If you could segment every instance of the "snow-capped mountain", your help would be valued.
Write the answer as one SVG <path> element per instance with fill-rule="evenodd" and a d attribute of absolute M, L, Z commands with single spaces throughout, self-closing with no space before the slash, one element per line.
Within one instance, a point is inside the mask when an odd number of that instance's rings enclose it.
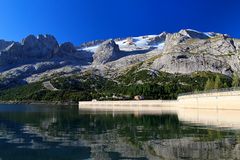
<path fill-rule="evenodd" d="M 76 46 L 69 42 L 59 44 L 53 36 L 49 35 L 41 35 L 37 36 L 31 35 L 24 38 L 21 42 L 17 42 L 0 40 L 0 87 L 6 87 L 20 83 L 28 83 L 42 80 L 52 76 L 59 76 L 85 72 L 93 72 L 100 75 L 111 78 L 124 74 L 126 70 L 137 64 L 139 65 L 139 70 L 143 68 L 153 71 L 160 71 L 174 73 L 187 74 L 198 71 L 208 71 L 220 73 L 231 76 L 233 72 L 240 73 L 239 52 L 240 54 L 240 40 L 231 37 L 225 34 L 210 32 L 201 32 L 190 29 L 185 29 L 175 33 L 168 33 L 164 32 L 158 35 L 149 35 L 134 37 L 122 38 L 107 40 L 98 40 L 86 43 Z"/>
<path fill-rule="evenodd" d="M 114 39 L 115 43 L 119 46 L 120 50 L 125 51 L 131 51 L 138 50 L 151 49 L 149 48 L 156 49 L 163 49 L 166 33 L 163 33 L 159 35 L 148 35 L 136 37 L 130 37 L 123 39 Z M 101 44 L 102 43 L 98 43 L 89 46 L 89 45 L 85 47 L 83 46 L 80 50 L 90 51 L 91 52 L 95 52 L 97 49 Z"/>

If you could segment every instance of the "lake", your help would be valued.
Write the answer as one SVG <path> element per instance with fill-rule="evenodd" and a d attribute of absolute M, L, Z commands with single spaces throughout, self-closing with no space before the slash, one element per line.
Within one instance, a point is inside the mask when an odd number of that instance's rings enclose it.
<path fill-rule="evenodd" d="M 13 160 L 17 159 L 30 160 L 69 160 L 92 159 L 102 160 L 113 159 L 113 160 L 124 159 L 142 160 L 149 159 L 240 159 L 240 121 L 239 119 L 240 111 L 198 110 L 186 110 L 182 112 L 167 111 L 161 112 L 140 112 L 95 111 L 79 110 L 77 106 L 68 107 L 40 105 L 0 105 L 0 160 Z"/>

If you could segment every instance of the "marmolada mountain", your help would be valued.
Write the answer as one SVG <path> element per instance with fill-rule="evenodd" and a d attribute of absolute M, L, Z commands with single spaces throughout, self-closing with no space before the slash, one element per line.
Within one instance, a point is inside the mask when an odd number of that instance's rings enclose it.
<path fill-rule="evenodd" d="M 69 42 L 61 44 L 51 35 L 38 35 L 40 36 L 29 35 L 20 42 L 8 41 L 0 40 L 0 89 L 4 90 L 24 85 L 24 86 L 38 83 L 51 82 L 48 90 L 61 90 L 65 89 L 77 92 L 83 90 L 91 89 L 97 93 L 104 92 L 104 86 L 111 82 L 120 85 L 126 86 L 150 84 L 161 85 L 166 86 L 174 78 L 179 86 L 188 86 L 188 81 L 184 80 L 189 77 L 192 82 L 190 86 L 184 91 L 192 91 L 197 88 L 201 88 L 205 84 L 197 83 L 203 85 L 195 88 L 192 80 L 200 81 L 205 76 L 204 83 L 210 75 L 217 74 L 226 79 L 226 85 L 229 85 L 228 76 L 230 80 L 234 73 L 240 75 L 240 65 L 239 61 L 240 55 L 240 40 L 225 34 L 210 32 L 201 32 L 189 29 L 185 29 L 175 33 L 168 33 L 164 32 L 158 35 L 148 35 L 144 36 L 92 41 L 76 46 Z M 124 91 L 121 95 L 137 94 Z M 85 81 L 89 81 L 88 89 L 84 88 L 88 84 L 84 84 Z M 95 82 L 102 82 L 99 85 Z M 112 94 L 117 93 L 116 89 Z"/>

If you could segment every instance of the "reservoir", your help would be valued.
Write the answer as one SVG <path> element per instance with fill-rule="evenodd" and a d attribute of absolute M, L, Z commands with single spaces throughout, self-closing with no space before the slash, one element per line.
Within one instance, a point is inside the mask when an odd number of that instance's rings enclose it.
<path fill-rule="evenodd" d="M 59 160 L 94 159 L 101 160 L 114 159 L 112 160 L 125 159 L 144 160 L 153 159 L 240 159 L 240 110 L 207 109 L 201 108 L 188 107 L 182 110 L 160 106 L 155 110 L 145 110 L 140 107 L 134 110 L 128 110 L 90 109 L 82 109 L 77 106 L 59 106 L 37 105 L 5 105 L 0 105 L 0 159 L 5 160 L 16 160 L 20 159 L 29 160 L 51 160 Z"/>

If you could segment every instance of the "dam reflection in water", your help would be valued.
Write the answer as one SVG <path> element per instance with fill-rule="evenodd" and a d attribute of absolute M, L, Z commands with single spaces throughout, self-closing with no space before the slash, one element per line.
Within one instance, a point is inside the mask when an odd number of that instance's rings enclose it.
<path fill-rule="evenodd" d="M 233 110 L 211 110 L 187 109 L 177 110 L 164 108 L 160 110 L 145 111 L 139 108 L 134 111 L 79 110 L 78 107 L 58 107 L 19 105 L 0 105 L 0 159 L 55 159 L 59 160 L 64 159 L 142 159 L 240 159 L 240 133 L 239 128 L 240 124 L 239 111 Z"/>

